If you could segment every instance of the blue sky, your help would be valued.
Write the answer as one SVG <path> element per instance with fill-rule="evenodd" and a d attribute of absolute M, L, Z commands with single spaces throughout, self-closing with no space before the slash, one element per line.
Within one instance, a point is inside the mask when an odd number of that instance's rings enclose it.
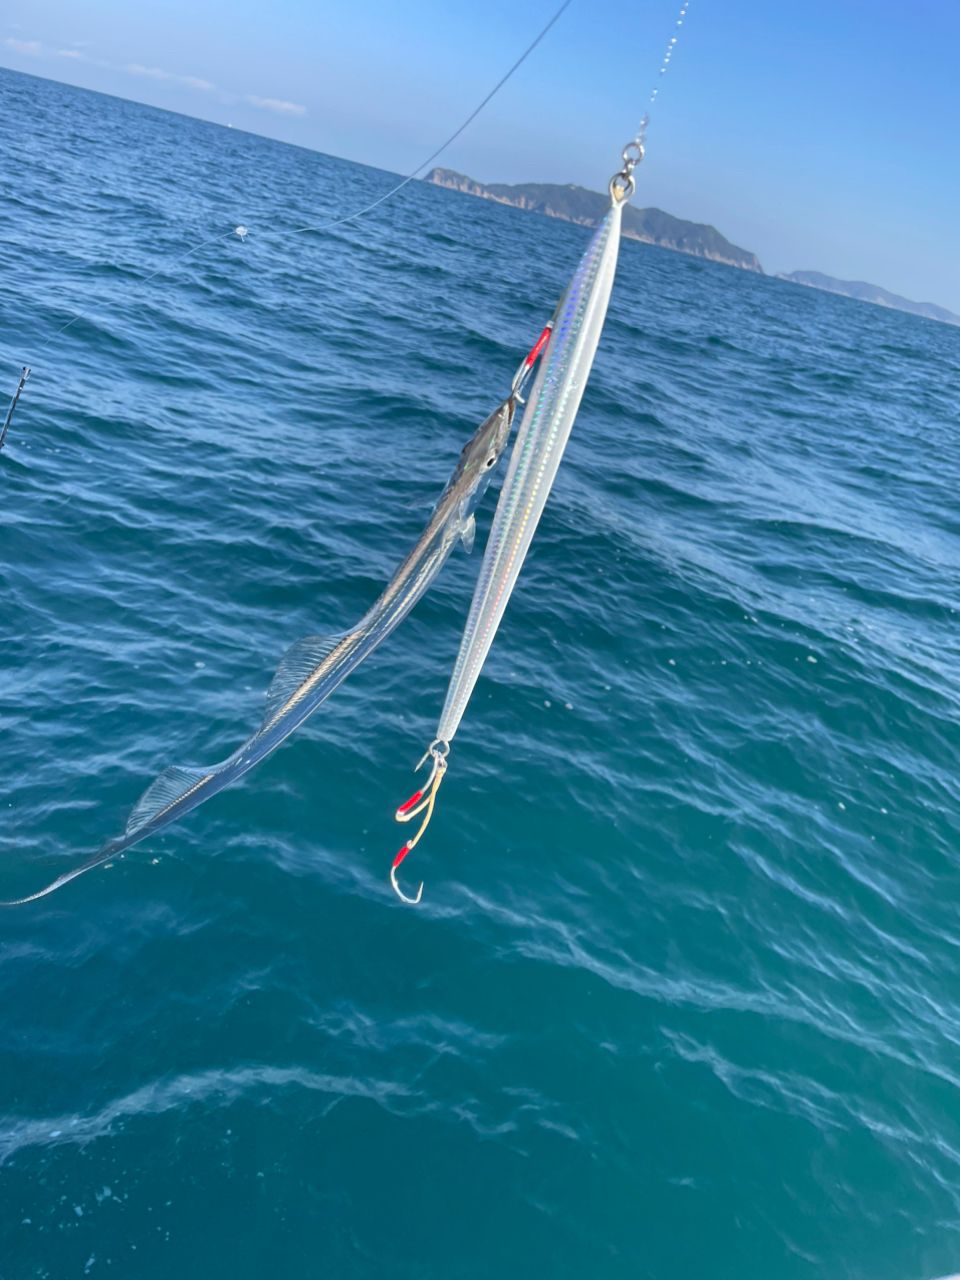
<path fill-rule="evenodd" d="M 694 0 L 654 115 L 636 201 L 714 225 L 735 242 L 758 253 L 768 272 L 805 268 L 872 281 L 909 297 L 938 302 L 960 313 L 960 74 L 960 4 L 955 0 L 787 0 Z M 464 118 L 555 9 L 557 0 L 485 0 L 483 5 L 450 4 L 450 0 L 271 0 L 163 1 L 6 0 L 0 23 L 0 64 L 244 128 L 401 172 L 419 163 Z M 487 110 L 439 162 L 484 181 L 556 181 L 603 187 L 644 106 L 680 0 L 576 0 L 554 29 Z"/>

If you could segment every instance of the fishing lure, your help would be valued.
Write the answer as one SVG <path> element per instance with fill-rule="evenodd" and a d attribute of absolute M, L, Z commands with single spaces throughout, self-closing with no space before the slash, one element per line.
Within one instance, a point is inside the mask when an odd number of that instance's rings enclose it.
<path fill-rule="evenodd" d="M 421 537 L 396 572 L 378 600 L 353 629 L 336 635 L 304 637 L 287 651 L 269 687 L 265 717 L 256 732 L 223 762 L 208 766 L 171 766 L 161 773 L 136 804 L 121 835 L 107 842 L 85 862 L 60 876 L 39 891 L 17 900 L 0 902 L 0 907 L 16 906 L 42 898 L 172 823 L 229 785 L 277 748 L 404 619 L 438 575 L 459 539 L 471 551 L 475 534 L 475 510 L 505 449 L 524 382 L 534 362 L 529 356 L 515 377 L 508 397 L 490 414 L 467 443 Z"/>
<path fill-rule="evenodd" d="M 519 429 L 500 496 L 458 654 L 435 736 L 417 768 L 431 760 L 431 768 L 425 785 L 395 811 L 397 821 L 405 823 L 423 815 L 417 831 L 396 854 L 390 872 L 391 883 L 401 900 L 415 905 L 422 898 L 423 882 L 413 897 L 404 894 L 397 881 L 397 869 L 423 835 L 433 815 L 437 793 L 445 775 L 450 748 L 498 628 L 549 495 L 582 398 L 602 332 L 617 264 L 623 209 L 636 188 L 633 171 L 644 155 L 642 141 L 634 140 L 622 152 L 623 166 L 609 183 L 610 206 L 598 226 L 555 312 L 541 365 Z"/>

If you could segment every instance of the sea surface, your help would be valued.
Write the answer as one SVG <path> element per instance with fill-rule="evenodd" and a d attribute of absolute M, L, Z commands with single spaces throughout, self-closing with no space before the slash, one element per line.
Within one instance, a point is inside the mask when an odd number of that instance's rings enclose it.
<path fill-rule="evenodd" d="M 627 241 L 598 359 L 556 487 L 452 754 L 433 830 L 403 867 L 406 883 L 427 882 L 419 910 L 398 903 L 386 875 L 402 836 L 391 819 L 435 726 L 479 562 L 459 552 L 410 619 L 274 757 L 177 826 L 36 905 L 0 914 L 0 1278 L 480 1280 L 539 1276 L 553 1280 L 924 1280 L 960 1268 L 960 330 Z M 585 229 L 416 183 L 367 218 L 322 234 L 288 233 L 367 203 L 391 185 L 390 174 L 146 107 L 3 71 L 0 75 L 0 394 L 12 393 L 21 362 L 34 366 L 0 461 L 0 897 L 35 889 L 118 832 L 139 792 L 166 763 L 218 761 L 257 725 L 272 669 L 293 639 L 349 626 L 366 609 L 416 537 L 472 428 L 495 404 L 568 279 L 588 238 Z"/>

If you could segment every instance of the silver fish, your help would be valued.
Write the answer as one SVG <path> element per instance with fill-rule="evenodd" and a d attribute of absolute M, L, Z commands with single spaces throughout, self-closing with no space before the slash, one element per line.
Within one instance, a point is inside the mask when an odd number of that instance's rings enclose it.
<path fill-rule="evenodd" d="M 406 822 L 423 815 L 418 831 L 395 856 L 389 875 L 394 888 L 403 901 L 419 903 L 423 884 L 413 898 L 403 894 L 397 882 L 396 869 L 422 836 L 433 813 L 437 791 L 445 773 L 450 744 L 458 728 L 502 618 L 550 492 L 579 407 L 601 335 L 616 269 L 621 231 L 622 209 L 633 189 L 632 162 L 610 182 L 611 208 L 599 223 L 555 312 L 549 341 L 520 426 L 498 502 L 462 640 L 436 733 L 421 764 L 432 758 L 431 772 L 424 787 L 396 811 L 397 821 Z"/>
<path fill-rule="evenodd" d="M 207 766 L 172 765 L 159 775 L 132 810 L 123 833 L 109 841 L 83 863 L 26 897 L 0 903 L 0 907 L 21 905 L 42 898 L 169 825 L 235 781 L 280 745 L 404 619 L 438 575 L 459 539 L 472 550 L 475 526 L 474 511 L 508 442 L 518 398 L 516 383 L 513 391 L 479 427 L 460 455 L 459 461 L 421 537 L 398 569 L 377 602 L 351 630 L 333 635 L 304 637 L 287 651 L 270 685 L 264 719 L 256 732 L 223 762 Z"/>

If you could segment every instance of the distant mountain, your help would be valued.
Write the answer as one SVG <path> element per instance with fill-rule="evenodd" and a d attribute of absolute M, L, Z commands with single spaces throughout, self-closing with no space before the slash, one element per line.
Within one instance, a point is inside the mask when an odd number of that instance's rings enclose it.
<path fill-rule="evenodd" d="M 782 274 L 779 278 L 795 283 L 823 290 L 960 326 L 960 317 L 943 307 L 927 302 L 915 302 L 894 294 L 878 286 L 864 282 L 840 280 L 816 271 L 798 271 Z"/>
<path fill-rule="evenodd" d="M 425 181 L 486 199 L 588 226 L 596 225 L 609 204 L 606 196 L 575 185 L 539 184 L 480 184 L 466 176 L 444 168 L 435 168 L 426 176 Z M 623 232 L 625 236 L 695 256 L 762 273 L 761 264 L 755 255 L 730 243 L 712 226 L 685 221 L 655 208 L 638 209 L 628 205 L 624 211 Z"/>
<path fill-rule="evenodd" d="M 481 184 L 463 174 L 439 167 L 431 170 L 424 180 L 433 184 L 489 200 L 588 226 L 596 225 L 608 206 L 608 197 L 573 184 Z M 656 208 L 635 208 L 629 205 L 624 209 L 623 232 L 625 236 L 665 248 L 764 274 L 756 255 L 729 242 L 713 226 L 685 221 Z M 933 303 L 911 301 L 869 283 L 837 279 L 816 271 L 796 271 L 777 278 L 960 326 L 960 316 Z"/>

